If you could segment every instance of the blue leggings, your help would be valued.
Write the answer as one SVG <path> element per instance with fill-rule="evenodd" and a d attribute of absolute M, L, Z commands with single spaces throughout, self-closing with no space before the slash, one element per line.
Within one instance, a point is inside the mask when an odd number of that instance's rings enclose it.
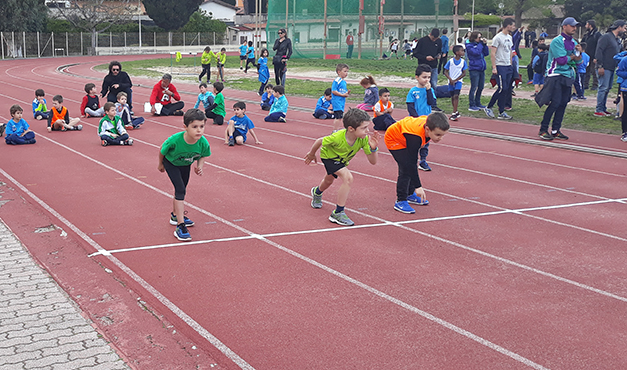
<path fill-rule="evenodd" d="M 35 137 L 35 133 L 31 131 L 27 133 L 23 136 L 19 136 L 18 134 L 10 134 L 5 137 L 5 140 L 6 144 L 13 145 L 33 144 L 36 142 Z"/>
<path fill-rule="evenodd" d="M 285 113 L 281 112 L 273 112 L 275 113 L 270 113 L 266 118 L 265 116 L 264 121 L 269 122 L 279 122 L 279 118 L 283 117 L 284 119 L 285 117 Z"/>

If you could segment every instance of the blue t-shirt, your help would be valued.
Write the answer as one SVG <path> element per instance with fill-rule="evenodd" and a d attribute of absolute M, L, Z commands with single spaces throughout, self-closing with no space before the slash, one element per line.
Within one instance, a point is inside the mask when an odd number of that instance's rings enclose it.
<path fill-rule="evenodd" d="M 338 76 L 333 82 L 332 87 L 332 91 L 336 91 L 343 94 L 348 93 L 346 81 Z M 333 95 L 331 102 L 334 111 L 344 111 L 346 98 L 341 96 Z"/>
<path fill-rule="evenodd" d="M 429 115 L 431 112 L 431 107 L 427 101 L 427 94 L 428 92 L 426 88 L 421 88 L 414 86 L 409 90 L 406 100 L 406 104 L 413 104 L 418 116 Z"/>
<path fill-rule="evenodd" d="M 253 48 L 252 46 L 247 49 L 247 58 L 250 59 L 254 59 L 255 55 L 254 54 L 254 46 Z"/>
<path fill-rule="evenodd" d="M 6 125 L 6 129 L 5 133 L 8 135 L 12 134 L 16 134 L 20 137 L 25 131 L 29 129 L 29 126 L 27 122 L 22 118 L 20 121 L 16 123 L 12 118 Z"/>
<path fill-rule="evenodd" d="M 329 106 L 331 105 L 331 101 L 327 100 L 325 96 L 323 96 L 319 98 L 316 105 L 315 111 L 322 110 L 328 110 Z"/>
<path fill-rule="evenodd" d="M 247 49 L 248 49 L 247 45 L 244 44 L 239 47 L 240 53 L 241 56 L 245 56 L 247 53 Z"/>
<path fill-rule="evenodd" d="M 584 52 L 581 54 L 582 58 L 582 62 L 579 64 L 577 64 L 577 72 L 580 73 L 586 73 L 587 66 L 589 65 L 590 59 L 589 55 L 586 53 Z"/>
<path fill-rule="evenodd" d="M 441 36 L 442 46 L 441 53 L 443 54 L 447 54 L 449 51 L 449 38 L 446 36 Z"/>
<path fill-rule="evenodd" d="M 244 142 L 246 142 L 247 137 L 247 133 L 249 130 L 254 128 L 254 125 L 252 121 L 245 115 L 242 117 L 233 116 L 229 121 L 231 120 L 235 121 L 234 128 L 236 129 L 242 134 Z"/>
<path fill-rule="evenodd" d="M 194 106 L 194 108 L 197 108 L 201 105 L 199 104 L 202 103 L 204 108 L 206 109 L 213 104 L 215 98 L 212 92 L 207 91 L 204 93 L 199 93 L 197 100 L 197 101 Z"/>

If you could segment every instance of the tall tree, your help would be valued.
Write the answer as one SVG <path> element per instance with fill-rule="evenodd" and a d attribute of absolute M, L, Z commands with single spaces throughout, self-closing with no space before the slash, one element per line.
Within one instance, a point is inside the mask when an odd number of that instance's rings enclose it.
<path fill-rule="evenodd" d="M 585 22 L 590 19 L 595 19 L 599 28 L 609 26 L 614 20 L 627 18 L 627 9 L 624 0 L 566 0 L 564 6 L 566 15 L 574 17 L 581 22 Z"/>
<path fill-rule="evenodd" d="M 192 14 L 198 10 L 203 0 L 142 0 L 148 16 L 160 27 L 169 31 L 179 29 L 188 23 Z"/>
<path fill-rule="evenodd" d="M 31 32 L 44 31 L 47 20 L 48 9 L 45 5 L 43 0 L 3 0 L 0 9 L 0 31 L 7 32 L 13 31 L 20 32 Z"/>

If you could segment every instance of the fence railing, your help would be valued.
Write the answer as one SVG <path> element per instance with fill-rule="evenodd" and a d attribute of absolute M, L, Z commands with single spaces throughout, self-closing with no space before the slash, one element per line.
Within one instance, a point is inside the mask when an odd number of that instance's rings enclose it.
<path fill-rule="evenodd" d="M 164 33 L 151 32 L 133 33 L 101 33 L 94 35 L 90 33 L 58 33 L 0 32 L 1 55 L 2 59 L 11 58 L 28 58 L 66 56 L 157 53 L 173 51 L 201 50 L 208 45 L 229 45 L 229 41 L 225 34 L 212 32 L 206 33 L 199 32 L 195 33 L 170 32 Z"/>

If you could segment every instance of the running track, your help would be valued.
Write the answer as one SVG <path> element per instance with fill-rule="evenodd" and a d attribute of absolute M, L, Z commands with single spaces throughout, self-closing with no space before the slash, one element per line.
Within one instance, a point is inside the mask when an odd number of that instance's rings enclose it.
<path fill-rule="evenodd" d="M 97 119 L 83 119 L 83 132 L 47 133 L 43 122 L 30 119 L 30 105 L 36 88 L 45 88 L 49 104 L 54 94 L 62 94 L 72 116 L 77 116 L 85 82 L 94 81 L 98 87 L 103 76 L 91 67 L 110 61 L 110 57 L 1 61 L 0 119 L 8 121 L 10 104 L 20 103 L 39 143 L 31 147 L 0 146 L 0 180 L 5 183 L 0 215 L 130 363 L 141 369 L 208 367 L 215 360 L 224 369 L 626 369 L 627 253 L 627 161 L 618 158 L 452 133 L 431 147 L 429 161 L 434 171 L 421 174 L 431 204 L 408 216 L 394 211 L 396 165 L 384 148 L 375 167 L 360 154 L 350 163 L 355 179 L 346 211 L 358 225 L 347 229 L 328 222 L 338 185 L 325 192 L 322 210 L 311 209 L 309 191 L 324 175 L 322 166 L 304 166 L 302 158 L 316 138 L 329 134 L 331 122 L 316 121 L 304 110 L 290 111 L 287 124 L 263 123 L 264 112 L 251 102 L 247 111 L 263 144 L 231 148 L 223 145 L 224 127 L 208 125 L 205 133 L 213 149 L 201 178 L 192 174 L 187 199 L 188 216 L 195 221 L 191 243 L 178 243 L 168 222 L 172 188 L 167 176 L 156 171 L 157 151 L 164 139 L 182 128 L 181 117 L 147 117 L 145 127 L 132 133 L 134 147 L 100 147 L 96 133 Z M 458 127 L 532 137 L 538 129 L 528 125 L 462 118 Z M 569 131 L 570 143 L 625 152 L 616 136 Z M 133 78 L 135 111 L 139 112 L 154 81 Z M 235 100 L 257 101 L 257 94 L 226 89 L 227 111 Z M 175 81 L 189 109 L 195 101 L 196 87 Z M 288 96 L 291 107 L 313 108 L 314 100 Z M 133 306 L 135 298 L 167 328 L 159 335 L 159 324 Z M 35 227 L 56 224 L 64 232 L 33 233 Z M 146 342 L 145 330 L 152 324 L 155 337 Z M 71 74 L 59 73 L 58 66 L 79 63 L 64 69 Z"/>

